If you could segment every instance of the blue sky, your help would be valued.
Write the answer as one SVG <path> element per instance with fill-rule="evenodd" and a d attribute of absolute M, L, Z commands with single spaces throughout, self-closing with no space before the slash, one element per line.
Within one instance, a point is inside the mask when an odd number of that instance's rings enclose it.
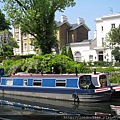
<path fill-rule="evenodd" d="M 68 18 L 69 23 L 77 23 L 77 18 L 79 17 L 84 18 L 85 22 L 85 24 L 92 30 L 89 33 L 89 39 L 93 39 L 94 33 L 95 28 L 96 30 L 96 24 L 94 20 L 97 18 L 102 17 L 104 15 L 112 14 L 111 8 L 113 10 L 113 14 L 120 12 L 120 0 L 75 0 L 76 4 L 74 7 L 65 8 L 67 9 L 64 12 L 60 13 L 61 12 L 56 12 L 56 16 L 55 19 L 56 21 L 60 21 L 60 16 L 62 15 L 66 15 Z"/>
<path fill-rule="evenodd" d="M 113 14 L 116 13 L 120 12 L 120 0 L 75 0 L 76 4 L 74 7 L 65 8 L 67 9 L 64 12 L 60 13 L 61 12 L 56 12 L 55 19 L 56 21 L 60 21 L 61 14 L 62 15 L 66 15 L 68 18 L 69 23 L 77 23 L 77 18 L 79 17 L 84 18 L 86 25 L 92 30 L 89 33 L 89 39 L 93 39 L 94 33 L 95 28 L 96 30 L 96 25 L 94 20 L 97 18 L 104 16 L 102 15 L 112 14 L 111 9 L 113 10 Z M 0 2 L 0 6 L 1 8 L 1 4 Z"/>

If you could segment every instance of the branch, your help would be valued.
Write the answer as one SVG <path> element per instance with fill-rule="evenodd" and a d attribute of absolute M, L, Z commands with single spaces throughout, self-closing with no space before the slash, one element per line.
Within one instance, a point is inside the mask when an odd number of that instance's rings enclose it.
<path fill-rule="evenodd" d="M 24 8 L 26 10 L 28 9 L 18 0 L 14 0 L 19 4 L 19 6 Z"/>

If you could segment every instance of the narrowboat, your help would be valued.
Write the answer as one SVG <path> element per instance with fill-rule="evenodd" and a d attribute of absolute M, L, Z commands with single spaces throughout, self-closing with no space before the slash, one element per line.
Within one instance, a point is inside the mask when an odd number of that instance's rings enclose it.
<path fill-rule="evenodd" d="M 119 101 L 120 101 L 120 85 L 116 85 L 112 86 L 113 91 L 111 96 L 110 100 Z"/>
<path fill-rule="evenodd" d="M 0 81 L 0 93 L 3 94 L 7 94 L 25 96 L 38 97 L 50 99 L 65 100 L 83 102 L 94 102 L 109 101 L 112 93 L 110 84 L 107 80 L 106 75 L 105 73 L 101 73 L 93 74 L 95 73 L 89 74 L 30 74 L 32 73 L 27 74 L 21 73 L 16 73 L 18 74 L 13 74 L 10 76 L 1 76 Z M 102 83 L 101 85 L 100 81 L 105 81 L 107 85 L 106 85 Z"/>

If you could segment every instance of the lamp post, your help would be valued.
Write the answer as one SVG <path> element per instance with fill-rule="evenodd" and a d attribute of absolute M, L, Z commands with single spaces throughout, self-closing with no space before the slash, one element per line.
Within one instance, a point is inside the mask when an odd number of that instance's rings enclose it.
<path fill-rule="evenodd" d="M 77 66 L 78 62 L 76 60 L 76 65 L 75 69 L 76 77 L 78 74 Z"/>

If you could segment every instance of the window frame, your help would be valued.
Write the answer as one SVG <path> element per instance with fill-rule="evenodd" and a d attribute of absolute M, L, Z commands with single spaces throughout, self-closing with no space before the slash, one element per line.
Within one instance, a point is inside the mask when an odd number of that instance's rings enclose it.
<path fill-rule="evenodd" d="M 42 86 L 42 80 L 40 79 L 35 79 L 33 80 L 33 86 L 37 87 L 35 86 L 40 87 Z M 40 84 L 36 85 L 34 83 L 36 83 L 37 82 L 41 84 L 39 85 Z"/>
<path fill-rule="evenodd" d="M 29 80 L 25 79 L 23 81 L 23 86 L 28 86 L 28 81 Z M 26 81 L 27 84 L 25 84 Z"/>
<path fill-rule="evenodd" d="M 56 83 L 55 84 L 56 87 L 66 87 L 66 80 L 65 79 L 56 79 Z M 64 85 L 61 85 L 61 84 L 64 84 Z M 57 85 L 58 84 L 58 85 Z M 59 85 L 60 84 L 60 85 Z"/>
<path fill-rule="evenodd" d="M 13 79 L 6 79 L 6 85 L 9 86 L 13 86 Z"/>

